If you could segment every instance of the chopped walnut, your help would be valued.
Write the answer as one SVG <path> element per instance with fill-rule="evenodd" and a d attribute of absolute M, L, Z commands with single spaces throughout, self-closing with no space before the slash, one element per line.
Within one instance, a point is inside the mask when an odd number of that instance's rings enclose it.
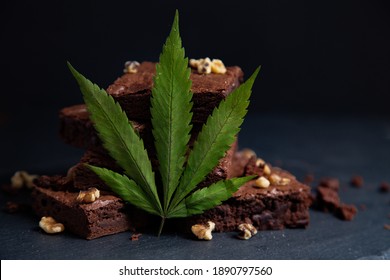
<path fill-rule="evenodd" d="M 197 69 L 198 73 L 206 74 L 210 74 L 211 72 L 211 62 L 210 58 L 206 57 L 208 58 L 202 59 L 201 59 L 198 65 Z"/>
<path fill-rule="evenodd" d="M 259 158 L 256 160 L 256 166 L 259 167 L 265 167 L 265 161 L 263 159 Z"/>
<path fill-rule="evenodd" d="M 225 74 L 227 70 L 223 62 L 219 59 L 213 59 L 211 62 L 211 72 L 218 74 Z"/>
<path fill-rule="evenodd" d="M 124 69 L 124 73 L 129 73 L 133 74 L 138 72 L 138 69 L 140 65 L 140 63 L 136 61 L 127 61 L 124 66 L 125 67 Z"/>
<path fill-rule="evenodd" d="M 271 174 L 269 177 L 270 183 L 274 185 L 280 185 L 281 181 L 282 181 L 282 177 L 276 174 Z"/>
<path fill-rule="evenodd" d="M 86 191 L 80 191 L 79 194 L 76 199 L 79 203 L 91 203 L 95 201 L 100 197 L 100 191 L 96 188 L 90 188 Z"/>
<path fill-rule="evenodd" d="M 19 189 L 23 187 L 32 188 L 34 185 L 33 181 L 37 178 L 38 178 L 38 175 L 30 174 L 28 172 L 24 171 L 17 171 L 11 178 L 11 186 L 14 188 Z"/>
<path fill-rule="evenodd" d="M 39 227 L 45 231 L 45 232 L 50 234 L 59 233 L 65 230 L 63 223 L 58 223 L 54 218 L 50 217 L 44 217 L 46 216 L 42 217 L 39 223 Z"/>
<path fill-rule="evenodd" d="M 207 225 L 199 224 L 193 225 L 191 228 L 192 233 L 199 239 L 207 240 L 211 240 L 212 239 L 212 235 L 211 233 L 215 228 L 215 223 L 208 221 Z"/>
<path fill-rule="evenodd" d="M 227 70 L 223 63 L 220 59 L 216 59 L 210 60 L 211 59 L 207 57 L 203 59 L 190 59 L 189 62 L 190 67 L 196 69 L 198 73 L 203 74 L 208 74 L 212 73 L 221 74 L 225 74 Z"/>
<path fill-rule="evenodd" d="M 270 175 L 271 174 L 271 170 L 269 166 L 270 165 L 265 164 L 263 170 L 264 174 L 266 175 Z"/>
<path fill-rule="evenodd" d="M 291 181 L 291 179 L 290 178 L 282 177 L 276 174 L 271 174 L 269 177 L 271 184 L 276 185 L 283 186 L 288 185 Z"/>
<path fill-rule="evenodd" d="M 257 157 L 256 153 L 253 150 L 249 149 L 245 149 L 241 151 L 241 153 L 245 158 L 249 159 L 253 157 Z"/>
<path fill-rule="evenodd" d="M 259 178 L 255 180 L 255 186 L 261 188 L 268 188 L 270 185 L 270 181 L 266 178 L 262 176 L 260 177 Z"/>
<path fill-rule="evenodd" d="M 252 237 L 257 234 L 257 229 L 251 224 L 247 223 L 243 223 L 238 226 L 238 231 L 239 229 L 240 233 L 238 236 L 238 238 L 245 240 L 247 240 L 251 238 Z"/>
<path fill-rule="evenodd" d="M 282 178 L 281 182 L 280 180 L 280 185 L 284 186 L 290 184 L 291 180 L 290 178 Z"/>

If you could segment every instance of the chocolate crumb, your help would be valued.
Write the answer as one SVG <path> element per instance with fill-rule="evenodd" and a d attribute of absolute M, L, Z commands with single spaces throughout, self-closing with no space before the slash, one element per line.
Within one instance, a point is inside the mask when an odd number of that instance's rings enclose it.
<path fill-rule="evenodd" d="M 316 189 L 317 193 L 312 205 L 316 209 L 320 211 L 332 213 L 337 217 L 343 220 L 349 221 L 353 219 L 357 212 L 357 208 L 355 205 L 351 205 L 343 204 L 340 199 L 339 194 L 339 190 L 340 184 L 338 178 L 327 177 L 321 179 L 319 185 Z M 360 207 L 363 210 L 367 209 L 365 205 L 361 204 Z"/>
<path fill-rule="evenodd" d="M 379 191 L 382 193 L 386 193 L 390 192 L 390 184 L 387 182 L 382 182 L 379 187 Z"/>
<path fill-rule="evenodd" d="M 140 237 L 142 234 L 140 233 L 136 233 L 132 234 L 132 235 L 130 239 L 132 241 L 138 241 Z"/>
<path fill-rule="evenodd" d="M 18 212 L 20 209 L 20 205 L 17 203 L 12 201 L 8 201 L 3 208 L 3 211 L 7 213 L 12 214 Z"/>
<path fill-rule="evenodd" d="M 331 177 L 326 177 L 321 179 L 319 185 L 323 187 L 331 189 L 337 192 L 338 192 L 340 185 L 339 179 Z"/>
<path fill-rule="evenodd" d="M 312 174 L 308 174 L 304 177 L 303 182 L 304 184 L 309 185 L 312 183 L 313 183 L 314 179 L 314 175 Z"/>
<path fill-rule="evenodd" d="M 7 201 L 4 207 L 3 206 L 3 211 L 7 213 L 12 214 L 24 211 L 28 211 L 31 210 L 31 206 L 27 204 L 14 202 L 15 201 Z"/>
<path fill-rule="evenodd" d="M 335 215 L 341 219 L 344 220 L 350 221 L 353 219 L 357 212 L 357 208 L 353 205 L 341 204 L 336 210 Z"/>
<path fill-rule="evenodd" d="M 390 230 L 390 224 L 385 224 L 384 227 L 384 229 L 389 230 Z"/>
<path fill-rule="evenodd" d="M 364 182 L 364 181 L 363 177 L 359 175 L 356 175 L 352 177 L 350 183 L 353 186 L 359 188 L 363 186 Z"/>
<path fill-rule="evenodd" d="M 327 212 L 332 212 L 338 208 L 340 204 L 340 199 L 338 193 L 338 192 L 333 189 L 321 186 L 320 185 L 317 189 L 317 205 L 320 210 Z"/>

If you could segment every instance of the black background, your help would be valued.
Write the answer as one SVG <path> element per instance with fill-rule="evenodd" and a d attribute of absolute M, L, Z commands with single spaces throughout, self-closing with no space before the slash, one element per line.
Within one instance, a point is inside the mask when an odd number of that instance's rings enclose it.
<path fill-rule="evenodd" d="M 8 162 L 16 156 L 20 164 L 33 148 L 30 140 L 43 143 L 57 141 L 58 120 L 57 113 L 60 108 L 82 102 L 81 95 L 66 66 L 67 59 L 83 74 L 104 88 L 122 74 L 123 65 L 126 60 L 148 60 L 157 61 L 163 43 L 170 29 L 175 9 L 179 9 L 181 33 L 187 56 L 191 58 L 208 57 L 222 59 L 226 65 L 240 65 L 248 77 L 259 64 L 263 66 L 255 87 L 249 114 L 268 112 L 277 113 L 292 113 L 346 114 L 366 116 L 390 116 L 388 98 L 390 91 L 390 9 L 386 1 L 292 1 L 283 0 L 235 1 L 31 1 L 21 0 L 2 3 L 0 19 L 2 59 L 0 118 L 3 157 Z"/>

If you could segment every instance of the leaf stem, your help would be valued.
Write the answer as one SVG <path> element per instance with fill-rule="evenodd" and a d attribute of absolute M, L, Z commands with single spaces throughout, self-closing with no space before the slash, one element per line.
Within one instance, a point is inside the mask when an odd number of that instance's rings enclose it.
<path fill-rule="evenodd" d="M 163 217 L 162 218 L 159 229 L 158 234 L 158 236 L 159 238 L 162 232 L 162 228 L 163 229 L 166 217 L 165 216 Z"/>

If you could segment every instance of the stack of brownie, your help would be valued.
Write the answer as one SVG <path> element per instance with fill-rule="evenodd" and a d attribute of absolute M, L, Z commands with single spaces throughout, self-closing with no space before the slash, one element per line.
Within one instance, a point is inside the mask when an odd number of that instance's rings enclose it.
<path fill-rule="evenodd" d="M 128 230 L 133 230 L 148 225 L 149 217 L 146 213 L 125 203 L 118 197 L 91 171 L 83 164 L 86 163 L 120 172 L 120 168 L 104 149 L 89 118 L 86 106 L 82 104 L 65 108 L 60 111 L 61 137 L 68 144 L 85 149 L 85 153 L 79 163 L 69 169 L 66 175 L 42 176 L 37 180 L 33 195 L 34 201 L 33 206 L 36 213 L 41 216 L 50 216 L 64 224 L 65 229 L 87 239 L 91 239 Z M 279 186 L 271 184 L 268 188 L 258 188 L 253 180 L 244 186 L 229 200 L 222 205 L 186 220 L 189 223 L 215 221 L 217 231 L 234 230 L 240 222 L 250 222 L 260 229 L 278 229 L 286 227 L 304 227 L 308 224 L 309 188 L 296 181 L 293 176 L 283 171 L 272 168 L 273 172 L 290 178 L 288 185 Z M 107 92 L 119 103 L 143 141 L 156 172 L 158 165 L 150 121 L 150 98 L 155 70 L 155 62 L 142 62 L 135 73 L 126 73 L 108 87 Z M 227 67 L 226 74 L 200 74 L 195 71 L 191 73 L 193 100 L 193 128 L 191 134 L 190 146 L 192 145 L 207 118 L 215 107 L 243 81 L 243 74 L 239 66 Z M 198 187 L 206 187 L 219 180 L 251 174 L 262 176 L 263 171 L 257 164 L 256 156 L 237 152 L 237 140 L 219 163 Z M 91 203 L 81 203 L 76 199 L 80 191 L 84 191 L 93 187 L 101 191 L 101 197 Z"/>

